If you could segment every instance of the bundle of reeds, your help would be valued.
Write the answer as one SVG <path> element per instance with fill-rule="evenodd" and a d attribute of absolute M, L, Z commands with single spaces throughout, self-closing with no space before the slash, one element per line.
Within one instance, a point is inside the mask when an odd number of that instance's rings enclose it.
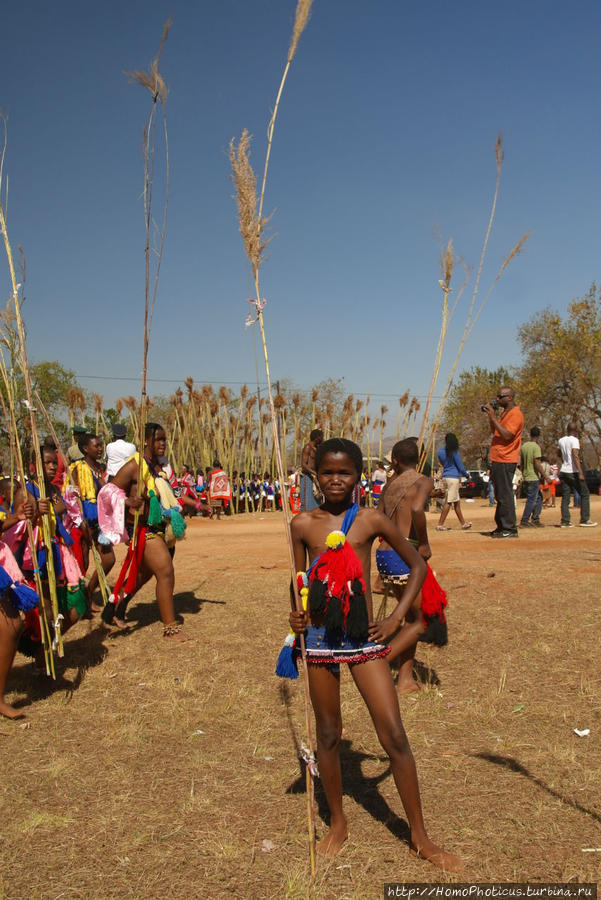
<path fill-rule="evenodd" d="M 15 328 L 11 339 L 5 339 L 5 346 L 18 347 L 18 359 L 10 362 L 18 362 L 23 376 L 29 420 L 30 436 L 33 448 L 40 498 L 46 499 L 44 478 L 31 381 L 27 353 L 24 324 L 21 313 L 21 285 L 17 280 L 13 254 L 7 228 L 5 209 L 4 163 L 7 143 L 6 119 L 0 117 L 4 131 L 4 138 L 0 161 L 0 229 L 2 233 L 10 275 Z M 52 644 L 56 645 L 60 657 L 64 653 L 62 640 L 53 556 L 51 549 L 51 530 L 48 513 L 40 517 L 44 544 L 47 549 L 46 559 L 47 577 L 55 636 L 52 640 L 45 610 L 44 597 L 32 525 L 30 520 L 26 520 L 29 541 L 38 593 L 40 597 L 40 611 L 46 668 L 48 674 L 55 678 Z M 16 456 L 16 465 L 19 476 L 21 489 L 25 491 L 26 481 L 25 468 L 19 444 L 15 413 L 16 397 L 11 392 L 11 380 L 5 367 L 3 353 L 0 372 L 7 395 L 7 402 L 3 406 L 8 428 L 14 432 L 13 451 Z"/>

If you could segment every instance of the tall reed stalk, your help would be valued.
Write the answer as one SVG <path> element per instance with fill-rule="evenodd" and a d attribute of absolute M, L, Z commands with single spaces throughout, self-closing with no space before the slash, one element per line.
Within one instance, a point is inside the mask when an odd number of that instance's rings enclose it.
<path fill-rule="evenodd" d="M 168 95 L 168 90 L 159 69 L 160 58 L 171 27 L 171 18 L 164 25 L 157 54 L 151 62 L 147 71 L 135 70 L 125 73 L 131 80 L 148 90 L 152 98 L 150 114 L 143 131 L 143 183 L 145 242 L 144 322 L 143 331 L 142 379 L 139 415 L 139 461 L 138 494 L 141 495 L 143 486 L 142 478 L 143 451 L 145 440 L 145 429 L 148 404 L 147 389 L 148 354 L 152 320 L 156 301 L 165 240 L 169 192 L 169 147 L 165 107 Z M 156 139 L 157 121 L 159 117 L 162 128 L 165 170 L 165 187 L 162 208 L 162 221 L 160 229 L 155 229 L 155 217 L 153 213 L 153 195 L 156 153 Z M 136 510 L 136 526 L 138 518 Z"/>
<path fill-rule="evenodd" d="M 439 423 L 450 392 L 458 363 L 466 342 L 486 304 L 508 265 L 521 253 L 529 236 L 529 231 L 524 234 L 506 257 L 490 287 L 481 302 L 477 305 L 480 282 L 494 220 L 499 193 L 501 175 L 504 159 L 503 136 L 499 133 L 495 146 L 496 174 L 492 203 L 469 306 L 461 338 L 448 378 L 435 414 L 430 422 L 430 403 L 439 372 L 449 320 L 471 275 L 466 276 L 450 313 L 448 306 L 448 295 L 451 291 L 450 285 L 454 261 L 454 257 L 451 240 L 442 256 L 442 277 L 439 283 L 444 296 L 441 331 L 426 408 L 421 425 L 419 443 L 421 452 L 420 463 L 422 467 L 432 445 L 436 429 Z"/>
<path fill-rule="evenodd" d="M 265 368 L 272 430 L 272 442 L 279 477 L 283 492 L 286 479 L 283 465 L 271 376 L 263 313 L 264 303 L 261 297 L 259 272 L 266 243 L 265 230 L 267 220 L 263 215 L 263 210 L 269 163 L 277 115 L 282 94 L 289 70 L 297 49 L 299 41 L 308 21 L 312 0 L 298 0 L 292 36 L 272 115 L 268 126 L 266 155 L 260 194 L 257 201 L 255 176 L 250 163 L 250 136 L 245 128 L 236 148 L 233 138 L 230 144 L 230 158 L 237 197 L 240 230 L 252 273 L 255 295 L 256 320 L 259 324 Z M 306 768 L 309 838 L 311 873 L 315 873 L 315 824 L 314 789 L 311 763 Z M 285 501 L 283 507 L 292 581 L 297 611 L 302 609 L 297 586 L 296 571 L 290 526 L 290 509 Z M 310 712 L 311 705 L 307 680 L 305 676 L 305 715 L 310 753 L 314 757 L 314 745 Z M 306 673 L 306 655 L 304 638 L 301 634 L 301 652 Z"/>

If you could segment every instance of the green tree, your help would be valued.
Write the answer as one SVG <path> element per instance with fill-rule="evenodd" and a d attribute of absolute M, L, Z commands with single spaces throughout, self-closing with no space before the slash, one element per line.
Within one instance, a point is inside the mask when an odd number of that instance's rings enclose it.
<path fill-rule="evenodd" d="M 43 405 L 48 412 L 61 443 L 65 442 L 69 439 L 67 406 L 66 399 L 69 388 L 76 384 L 74 372 L 55 361 L 44 361 L 30 366 L 30 376 L 33 390 L 38 394 Z M 8 372 L 13 384 L 14 398 L 11 404 L 16 418 L 18 439 L 25 462 L 29 459 L 32 448 L 29 424 L 29 416 L 25 403 L 25 390 L 22 372 L 15 367 Z M 0 422 L 0 437 L 5 448 L 9 447 L 8 434 L 10 423 L 4 421 Z M 41 439 L 45 436 L 48 430 L 43 416 L 40 411 L 37 416 L 38 430 Z M 0 386 L 6 405 L 8 400 L 5 384 Z"/>
<path fill-rule="evenodd" d="M 594 282 L 584 297 L 571 301 L 565 318 L 549 308 L 539 312 L 517 330 L 524 360 L 517 375 L 522 385 L 522 406 L 528 419 L 542 426 L 545 446 L 556 445 L 556 441 L 565 431 L 566 422 L 572 419 L 578 422 L 585 440 L 585 449 L 592 450 L 597 466 L 601 458 L 601 292 Z"/>

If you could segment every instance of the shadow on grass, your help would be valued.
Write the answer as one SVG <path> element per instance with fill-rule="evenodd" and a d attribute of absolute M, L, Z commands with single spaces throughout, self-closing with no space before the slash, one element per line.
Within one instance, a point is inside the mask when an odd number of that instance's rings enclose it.
<path fill-rule="evenodd" d="M 601 814 L 584 806 L 555 790 L 512 757 L 506 757 L 490 753 L 480 752 L 481 753 L 470 754 L 475 757 L 505 768 L 530 780 L 540 788 L 550 795 L 559 800 L 566 805 L 590 817 L 596 821 L 601 823 Z"/>
<path fill-rule="evenodd" d="M 108 635 L 103 628 L 95 628 L 79 638 L 65 642 L 65 656 L 61 658 L 55 657 L 56 680 L 44 674 L 35 674 L 32 663 L 28 662 L 18 665 L 14 665 L 9 676 L 8 689 L 24 693 L 26 696 L 11 704 L 17 708 L 29 706 L 46 699 L 56 693 L 63 693 L 69 701 L 81 685 L 88 670 L 101 664 L 109 651 L 104 642 Z M 76 670 L 72 678 L 67 676 L 66 672 L 72 669 Z"/>
<path fill-rule="evenodd" d="M 114 633 L 114 636 L 127 633 L 158 622 L 160 619 L 157 602 L 153 600 L 149 602 L 138 602 L 127 609 L 126 623 L 130 626 L 127 631 Z M 226 605 L 226 601 L 197 597 L 194 591 L 187 591 L 174 594 L 174 603 L 176 619 L 180 620 L 184 614 L 193 615 L 200 613 L 203 604 Z"/>
<path fill-rule="evenodd" d="M 376 820 L 380 822 L 398 839 L 409 843 L 410 831 L 407 823 L 397 815 L 377 789 L 377 786 L 391 774 L 391 769 L 388 756 L 378 756 L 360 751 L 353 750 L 351 741 L 344 739 L 340 741 L 340 756 L 343 779 L 343 795 L 350 796 Z M 287 794 L 306 794 L 306 765 L 301 756 L 301 748 L 294 726 L 291 713 L 290 687 L 286 680 L 282 680 L 279 686 L 280 698 L 285 708 L 290 733 L 299 764 L 299 775 L 286 790 Z M 325 795 L 320 780 L 315 779 L 315 797 L 318 813 L 323 822 L 329 825 L 330 815 Z M 362 770 L 362 763 L 367 760 L 389 763 L 378 776 L 366 777 Z"/>

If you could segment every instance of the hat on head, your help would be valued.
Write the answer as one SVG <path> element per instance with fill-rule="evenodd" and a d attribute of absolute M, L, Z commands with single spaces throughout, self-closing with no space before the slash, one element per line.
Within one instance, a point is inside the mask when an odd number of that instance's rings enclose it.
<path fill-rule="evenodd" d="M 82 435 L 87 433 L 87 429 L 85 427 L 81 426 L 74 426 L 72 429 L 72 433 L 75 435 Z"/>
<path fill-rule="evenodd" d="M 115 438 L 121 439 L 126 436 L 127 429 L 125 424 L 119 423 L 115 423 L 112 427 L 112 432 Z"/>

